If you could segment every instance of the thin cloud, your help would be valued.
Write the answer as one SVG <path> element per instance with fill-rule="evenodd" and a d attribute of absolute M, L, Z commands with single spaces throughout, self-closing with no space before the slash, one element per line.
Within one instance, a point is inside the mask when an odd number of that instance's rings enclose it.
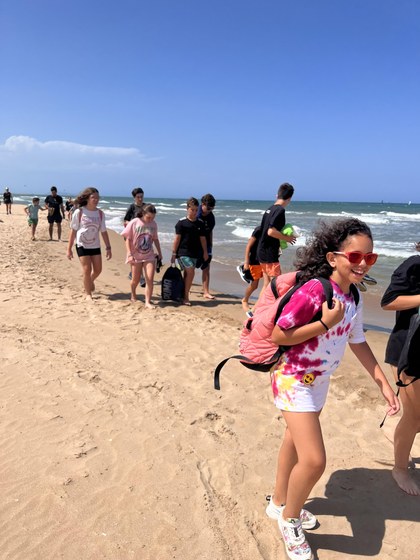
<path fill-rule="evenodd" d="M 51 170 L 58 169 L 62 170 L 69 169 L 73 170 L 118 168 L 123 169 L 134 169 L 144 167 L 144 165 L 161 158 L 147 156 L 136 148 L 93 146 L 58 140 L 52 140 L 43 142 L 29 136 L 10 136 L 0 147 L 0 162 L 6 166 L 10 165 L 22 169 L 46 169 Z"/>

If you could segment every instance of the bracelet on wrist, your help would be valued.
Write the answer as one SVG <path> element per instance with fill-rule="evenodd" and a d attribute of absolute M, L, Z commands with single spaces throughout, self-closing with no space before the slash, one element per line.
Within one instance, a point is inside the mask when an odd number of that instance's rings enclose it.
<path fill-rule="evenodd" d="M 329 328 L 322 319 L 319 319 L 319 321 L 325 329 L 327 331 L 329 331 Z"/>
<path fill-rule="evenodd" d="M 109 251 L 111 250 L 111 247 L 110 246 L 106 246 L 106 250 Z"/>

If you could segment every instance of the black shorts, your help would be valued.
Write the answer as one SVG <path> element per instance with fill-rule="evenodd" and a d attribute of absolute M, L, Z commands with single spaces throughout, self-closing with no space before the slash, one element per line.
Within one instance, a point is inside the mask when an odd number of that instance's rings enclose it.
<path fill-rule="evenodd" d="M 54 216 L 47 216 L 48 223 L 50 224 L 57 223 L 61 223 L 63 218 L 62 218 L 61 214 L 60 216 L 56 216 L 52 215 Z"/>
<path fill-rule="evenodd" d="M 99 248 L 88 249 L 81 246 L 76 246 L 76 251 L 79 257 L 86 256 L 101 255 L 101 249 Z"/>

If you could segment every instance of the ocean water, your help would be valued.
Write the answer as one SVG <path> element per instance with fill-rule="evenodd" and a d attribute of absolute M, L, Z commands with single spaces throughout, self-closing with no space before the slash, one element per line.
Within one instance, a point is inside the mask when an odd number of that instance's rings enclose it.
<path fill-rule="evenodd" d="M 378 260 L 369 273 L 379 281 L 377 286 L 369 287 L 369 291 L 378 295 L 382 294 L 394 269 L 405 259 L 414 254 L 413 245 L 416 241 L 420 241 L 420 204 L 325 202 L 313 202 L 293 200 L 286 210 L 286 221 L 299 228 L 300 235 L 295 246 L 288 246 L 281 257 L 282 271 L 286 271 L 292 268 L 296 247 L 304 245 L 314 226 L 321 220 L 327 221 L 348 216 L 356 217 L 366 222 L 372 229 L 374 240 L 374 250 L 380 254 Z M 260 223 L 263 213 L 274 201 L 218 200 L 215 211 L 216 225 L 214 232 L 213 260 L 220 270 L 232 271 L 242 262 L 246 244 L 254 228 Z M 165 262 L 169 261 L 176 221 L 185 216 L 185 200 L 147 197 L 146 201 L 154 204 L 158 210 L 156 219 Z M 123 227 L 122 222 L 126 209 L 132 201 L 131 197 L 103 197 L 100 202 L 100 206 L 105 213 L 108 228 L 120 233 Z M 229 293 L 242 296 L 245 286 L 235 271 L 235 282 L 229 286 Z M 14 201 L 29 203 L 32 197 L 27 195 L 16 195 Z M 218 291 L 226 288 L 218 286 L 216 277 L 211 286 Z M 41 201 L 46 197 L 41 195 Z"/>

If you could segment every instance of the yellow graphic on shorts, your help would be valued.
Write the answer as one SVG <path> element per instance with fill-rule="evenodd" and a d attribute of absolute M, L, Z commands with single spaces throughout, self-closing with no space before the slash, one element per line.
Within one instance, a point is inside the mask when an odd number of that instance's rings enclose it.
<path fill-rule="evenodd" d="M 305 373 L 302 378 L 302 382 L 306 385 L 312 385 L 315 379 L 315 375 L 311 373 Z"/>

